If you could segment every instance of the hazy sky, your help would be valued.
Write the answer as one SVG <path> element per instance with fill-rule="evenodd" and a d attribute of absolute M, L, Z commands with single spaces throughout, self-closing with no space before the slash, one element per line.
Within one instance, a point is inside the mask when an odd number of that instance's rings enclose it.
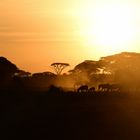
<path fill-rule="evenodd" d="M 75 65 L 84 60 L 91 59 L 97 59 L 102 56 L 117 53 L 123 51 L 131 51 L 140 52 L 140 4 L 139 0 L 117 0 L 112 2 L 112 0 L 43 0 L 0 0 L 0 55 L 6 57 L 16 64 L 20 68 L 32 72 L 38 72 L 50 70 L 49 65 L 54 62 L 66 62 L 71 64 L 71 68 Z"/>

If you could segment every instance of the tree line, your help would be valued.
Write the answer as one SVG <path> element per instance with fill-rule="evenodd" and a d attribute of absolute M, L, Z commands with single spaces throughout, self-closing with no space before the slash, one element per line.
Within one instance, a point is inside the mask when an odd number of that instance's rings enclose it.
<path fill-rule="evenodd" d="M 127 52 L 123 52 L 123 53 L 102 57 L 97 61 L 91 60 L 86 60 L 83 62 L 75 66 L 74 69 L 70 70 L 66 73 L 63 73 L 63 71 L 66 67 L 70 66 L 70 64 L 61 62 L 52 63 L 51 65 L 54 70 L 54 73 L 49 71 L 44 72 L 40 73 L 32 73 L 21 70 L 14 64 L 5 58 L 4 57 L 0 57 L 0 88 L 3 89 L 8 87 L 15 88 L 20 88 L 36 90 L 46 90 L 52 85 L 56 86 L 57 87 L 61 87 L 65 90 L 76 90 L 80 87 L 84 85 L 88 85 L 89 88 L 95 87 L 97 89 L 99 85 L 104 84 L 117 84 L 121 85 L 126 89 L 130 88 L 132 90 L 139 90 L 140 84 L 140 55 L 139 53 Z"/>

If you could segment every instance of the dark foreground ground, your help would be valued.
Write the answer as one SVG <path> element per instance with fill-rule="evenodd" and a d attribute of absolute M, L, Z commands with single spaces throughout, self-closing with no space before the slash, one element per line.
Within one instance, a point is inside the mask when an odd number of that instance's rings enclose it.
<path fill-rule="evenodd" d="M 25 91 L 7 92 L 1 91 L 0 100 L 1 120 L 0 127 L 2 128 L 0 137 L 2 137 L 1 140 L 9 139 L 28 140 L 67 140 L 135 140 L 140 139 L 140 96 L 136 93 L 132 95 L 125 93 L 109 93 L 86 95 L 78 95 L 74 93 L 66 93 L 60 94 L 51 93 L 29 92 Z"/>

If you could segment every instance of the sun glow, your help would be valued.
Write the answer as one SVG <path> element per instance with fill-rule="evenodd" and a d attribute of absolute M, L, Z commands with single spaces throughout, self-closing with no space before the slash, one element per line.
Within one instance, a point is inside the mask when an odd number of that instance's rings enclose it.
<path fill-rule="evenodd" d="M 111 53 L 114 53 L 119 51 L 130 50 L 132 46 L 130 44 L 134 42 L 136 37 L 137 28 L 136 27 L 136 8 L 130 5 L 117 4 L 103 5 L 97 6 L 99 5 L 94 6 L 90 3 L 89 5 L 85 6 L 84 5 L 84 9 L 79 10 L 79 27 L 80 25 L 79 33 L 83 38 L 84 42 L 89 46 L 94 47 L 95 45 L 100 47 L 99 49 L 105 50 Z"/>

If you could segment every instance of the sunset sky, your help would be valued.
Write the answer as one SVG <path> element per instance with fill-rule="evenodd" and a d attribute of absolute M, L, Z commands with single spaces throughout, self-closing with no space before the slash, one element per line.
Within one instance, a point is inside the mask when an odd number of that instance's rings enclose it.
<path fill-rule="evenodd" d="M 20 68 L 32 72 L 39 72 L 46 71 L 50 70 L 50 64 L 54 62 L 65 62 L 70 64 L 72 69 L 74 65 L 75 65 L 85 60 L 96 60 L 103 56 L 118 53 L 123 51 L 127 51 L 140 52 L 140 0 L 72 0 L 0 0 L 0 55 L 6 57 L 14 63 Z"/>

